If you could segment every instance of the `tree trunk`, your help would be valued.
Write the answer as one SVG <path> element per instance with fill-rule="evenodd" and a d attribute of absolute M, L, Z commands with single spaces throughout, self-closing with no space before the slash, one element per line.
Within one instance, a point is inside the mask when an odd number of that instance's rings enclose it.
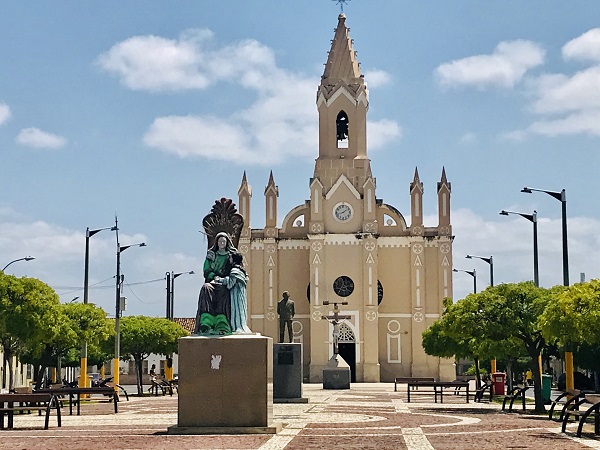
<path fill-rule="evenodd" d="M 509 392 L 513 389 L 513 376 L 512 365 L 512 361 L 510 358 L 507 363 L 506 371 L 507 383 L 507 388 Z"/>
<path fill-rule="evenodd" d="M 9 392 L 14 390 L 14 383 L 15 385 L 14 376 L 14 359 L 12 355 L 9 355 Z"/>
<path fill-rule="evenodd" d="M 142 361 L 140 357 L 138 356 L 134 356 L 135 365 L 136 379 L 138 395 L 143 396 L 142 372 Z"/>
<path fill-rule="evenodd" d="M 480 389 L 481 387 L 481 376 L 479 364 L 479 358 L 475 357 L 477 358 L 474 358 L 475 367 L 476 377 L 476 385 L 477 389 Z"/>
<path fill-rule="evenodd" d="M 540 368 L 538 362 L 538 358 L 541 352 L 534 343 L 532 346 L 527 346 L 527 350 L 529 354 L 532 359 L 532 371 L 534 384 L 535 412 L 540 414 L 546 412 L 544 404 L 544 400 L 542 394 L 542 382 Z"/>

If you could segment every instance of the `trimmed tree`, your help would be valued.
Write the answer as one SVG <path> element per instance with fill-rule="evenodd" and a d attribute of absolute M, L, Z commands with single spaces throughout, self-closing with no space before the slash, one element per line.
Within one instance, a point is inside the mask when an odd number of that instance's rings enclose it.
<path fill-rule="evenodd" d="M 60 302 L 59 297 L 51 287 L 37 279 L 25 277 L 19 278 L 0 272 L 0 340 L 4 356 L 4 377 L 9 376 L 9 389 L 14 389 L 14 371 L 13 362 L 14 356 L 18 357 L 26 351 L 33 348 L 35 356 L 41 356 L 42 343 L 50 341 L 59 333 L 61 322 L 59 318 L 58 306 Z M 6 379 L 3 379 L 3 385 L 6 385 Z"/>
<path fill-rule="evenodd" d="M 142 361 L 146 359 L 150 354 L 157 354 L 168 355 L 172 353 L 176 353 L 178 349 L 178 339 L 189 334 L 185 329 L 178 324 L 167 319 L 161 318 L 155 318 L 144 316 L 129 316 L 121 319 L 120 326 L 120 338 L 122 359 L 126 361 L 133 359 L 135 363 L 135 367 L 138 395 L 143 395 L 142 372 Z"/>

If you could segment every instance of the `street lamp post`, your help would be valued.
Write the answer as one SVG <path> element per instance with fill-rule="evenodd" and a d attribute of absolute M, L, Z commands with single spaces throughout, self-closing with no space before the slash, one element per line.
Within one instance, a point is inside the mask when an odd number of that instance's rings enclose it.
<path fill-rule="evenodd" d="M 565 188 L 558 192 L 525 187 L 520 192 L 528 193 L 532 193 L 533 191 L 546 193 L 561 202 L 562 218 L 562 239 L 563 261 L 563 286 L 569 286 L 568 248 L 567 229 L 566 195 Z M 573 355 L 571 349 L 571 344 L 567 343 L 565 351 L 566 379 L 566 389 L 569 390 L 574 388 L 574 372 Z"/>
<path fill-rule="evenodd" d="M 121 300 L 122 279 L 120 271 L 120 256 L 123 251 L 133 246 L 142 247 L 146 246 L 144 242 L 140 243 L 123 246 L 119 245 L 118 232 L 118 224 L 117 217 L 115 217 L 115 227 L 117 247 L 116 262 L 116 295 L 115 318 L 115 354 L 113 362 L 113 379 L 115 387 L 115 391 L 118 392 L 119 376 L 120 344 L 120 318 L 122 309 Z"/>
<path fill-rule="evenodd" d="M 1 272 L 3 272 L 5 271 L 7 267 L 16 262 L 21 261 L 28 261 L 36 259 L 34 258 L 36 257 L 28 256 L 27 257 L 16 259 L 12 261 L 5 265 Z"/>
<path fill-rule="evenodd" d="M 546 193 L 561 202 L 562 210 L 562 239 L 563 261 L 563 282 L 564 286 L 569 286 L 569 276 L 568 253 L 567 224 L 566 199 L 566 193 L 564 188 L 560 192 L 550 191 L 532 188 L 524 187 L 520 192 L 528 193 L 532 193 L 533 191 Z"/>
<path fill-rule="evenodd" d="M 83 303 L 88 305 L 89 277 L 89 241 L 91 237 L 101 231 L 109 229 L 112 231 L 116 231 L 116 227 L 108 227 L 91 230 L 87 226 L 86 231 L 85 256 L 84 265 L 84 294 Z M 80 374 L 79 385 L 81 387 L 87 387 L 87 342 L 83 340 L 81 348 Z"/>
<path fill-rule="evenodd" d="M 537 213 L 534 209 L 533 214 L 528 214 L 517 212 L 503 210 L 498 214 L 507 216 L 511 214 L 518 215 L 528 220 L 533 223 L 533 254 L 534 276 L 534 282 L 536 286 L 539 286 L 539 267 L 538 263 L 539 259 L 538 254 L 538 242 Z"/>
<path fill-rule="evenodd" d="M 472 276 L 474 285 L 473 286 L 473 293 L 476 293 L 477 291 L 476 275 L 476 271 L 474 268 L 472 271 L 456 269 L 453 269 L 453 272 L 463 272 L 468 274 Z"/>
<path fill-rule="evenodd" d="M 490 286 L 494 287 L 494 277 L 493 260 L 493 256 L 488 257 L 490 258 L 472 255 L 466 255 L 466 258 L 469 259 L 477 258 L 482 260 L 489 264 L 490 268 Z"/>
<path fill-rule="evenodd" d="M 166 318 L 172 321 L 174 320 L 174 293 L 175 279 L 180 276 L 186 274 L 194 274 L 194 271 L 187 272 L 176 273 L 172 272 L 166 272 L 166 277 L 167 285 L 166 289 L 167 293 L 166 304 Z M 173 378 L 172 354 L 167 356 L 167 360 L 165 364 L 164 372 L 166 380 L 172 380 Z"/>

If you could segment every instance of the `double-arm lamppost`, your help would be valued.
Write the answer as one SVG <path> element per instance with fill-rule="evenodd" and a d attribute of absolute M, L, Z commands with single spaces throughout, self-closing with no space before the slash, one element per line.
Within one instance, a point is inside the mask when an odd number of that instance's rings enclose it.
<path fill-rule="evenodd" d="M 166 289 L 167 293 L 166 304 L 166 318 L 172 321 L 174 320 L 174 293 L 175 279 L 181 275 L 190 274 L 194 274 L 194 271 L 187 272 L 176 273 L 172 272 L 166 272 L 166 280 L 167 284 Z M 172 354 L 167 356 L 167 360 L 165 364 L 164 372 L 166 380 L 173 380 L 173 375 Z"/>
<path fill-rule="evenodd" d="M 145 242 L 123 246 L 119 245 L 118 232 L 118 226 L 117 219 L 115 216 L 115 226 L 117 247 L 116 262 L 117 260 L 116 269 L 116 295 L 115 318 L 115 356 L 113 362 L 113 379 L 115 386 L 115 391 L 118 392 L 119 376 L 120 344 L 120 320 L 123 304 L 121 295 L 122 285 L 122 279 L 120 271 L 120 256 L 122 252 L 131 247 L 142 247 L 146 246 Z"/>
<path fill-rule="evenodd" d="M 529 214 L 517 212 L 503 210 L 498 214 L 507 216 L 511 214 L 518 215 L 528 220 L 533 223 L 533 260 L 534 282 L 536 286 L 539 286 L 538 246 L 538 238 L 537 217 L 537 213 L 534 209 L 533 214 Z"/>
<path fill-rule="evenodd" d="M 16 259 L 12 261 L 11 261 L 7 264 L 6 264 L 2 270 L 3 273 L 5 271 L 7 267 L 16 262 L 21 261 L 28 261 L 36 259 L 34 258 L 36 257 L 28 256 L 27 257 Z"/>
<path fill-rule="evenodd" d="M 85 256 L 84 267 L 84 293 L 83 303 L 88 305 L 89 277 L 89 241 L 91 237 L 101 231 L 110 229 L 112 231 L 116 231 L 116 227 L 108 227 L 91 230 L 87 226 L 86 231 Z M 80 374 L 79 385 L 81 387 L 87 387 L 87 342 L 83 340 L 81 348 Z"/>
<path fill-rule="evenodd" d="M 476 275 L 476 271 L 474 268 L 472 271 L 456 269 L 453 269 L 453 272 L 463 272 L 468 274 L 472 276 L 473 278 L 473 293 L 476 293 L 477 291 Z"/>
<path fill-rule="evenodd" d="M 181 275 L 190 274 L 196 273 L 192 270 L 192 271 L 178 273 L 170 272 L 166 273 L 167 288 L 166 309 L 166 318 L 170 320 L 174 320 L 174 293 L 175 279 Z"/>
<path fill-rule="evenodd" d="M 467 260 L 468 259 L 474 259 L 472 258 L 480 259 L 489 264 L 490 268 L 490 286 L 494 287 L 494 277 L 493 260 L 493 256 L 488 257 L 490 258 L 480 256 L 470 255 L 466 255 Z"/>

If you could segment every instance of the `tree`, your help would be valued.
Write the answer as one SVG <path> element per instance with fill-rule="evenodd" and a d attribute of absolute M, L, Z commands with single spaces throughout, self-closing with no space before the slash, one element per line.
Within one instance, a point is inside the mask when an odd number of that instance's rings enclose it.
<path fill-rule="evenodd" d="M 553 300 L 548 306 L 540 318 L 540 323 L 545 337 L 549 340 L 555 341 L 569 351 L 575 350 L 579 365 L 597 371 L 599 367 L 593 362 L 597 361 L 590 352 L 581 351 L 587 347 L 595 353 L 600 343 L 600 280 L 595 279 L 588 282 L 575 284 L 567 287 L 558 287 L 553 290 Z"/>
<path fill-rule="evenodd" d="M 540 412 L 545 411 L 541 388 L 541 375 L 537 362 L 545 343 L 538 320 L 549 301 L 550 295 L 548 290 L 537 287 L 531 282 L 521 282 L 488 287 L 485 291 L 475 294 L 471 294 L 456 304 L 461 306 L 456 311 L 449 326 L 449 334 L 456 339 L 464 339 L 471 338 L 484 345 L 488 343 L 512 342 L 516 339 L 522 342 L 526 352 L 533 362 L 531 367 L 534 377 L 535 409 Z M 478 352 L 484 352 L 481 347 Z"/>
<path fill-rule="evenodd" d="M 108 338 L 113 332 L 111 325 L 103 309 L 92 304 L 72 303 L 56 305 L 57 310 L 55 331 L 54 335 L 45 342 L 30 342 L 27 350 L 21 357 L 22 361 L 34 365 L 34 376 L 37 388 L 41 385 L 42 375 L 47 367 L 57 367 L 59 374 L 62 363 L 66 366 L 80 366 L 81 343 L 84 339 L 92 348 Z"/>
<path fill-rule="evenodd" d="M 142 361 L 147 358 L 150 354 L 159 354 L 166 355 L 177 352 L 178 348 L 178 339 L 189 334 L 185 329 L 178 324 L 167 319 L 161 318 L 153 318 L 145 316 L 129 316 L 121 319 L 120 326 L 120 339 L 122 360 L 134 360 L 136 373 L 138 395 L 143 395 L 142 376 Z"/>
<path fill-rule="evenodd" d="M 503 358 L 523 347 L 511 340 L 494 341 L 486 337 L 480 323 L 472 311 L 473 302 L 463 300 L 453 304 L 451 299 L 447 298 L 444 301 L 444 311 L 440 320 L 433 323 L 423 334 L 423 346 L 426 353 L 433 356 L 473 359 L 475 363 L 475 372 L 478 388 L 481 384 L 480 359 Z M 456 327 L 455 323 L 464 323 L 470 321 L 470 326 L 466 329 Z"/>
<path fill-rule="evenodd" d="M 9 373 L 9 389 L 14 389 L 14 378 L 13 357 L 18 356 L 31 346 L 48 341 L 56 335 L 59 325 L 57 306 L 61 303 L 59 297 L 51 287 L 39 280 L 27 277 L 17 278 L 0 272 L 0 341 L 4 355 L 4 378 Z M 35 351 L 36 356 L 40 356 L 41 346 Z M 3 379 L 4 386 L 7 380 Z"/>

